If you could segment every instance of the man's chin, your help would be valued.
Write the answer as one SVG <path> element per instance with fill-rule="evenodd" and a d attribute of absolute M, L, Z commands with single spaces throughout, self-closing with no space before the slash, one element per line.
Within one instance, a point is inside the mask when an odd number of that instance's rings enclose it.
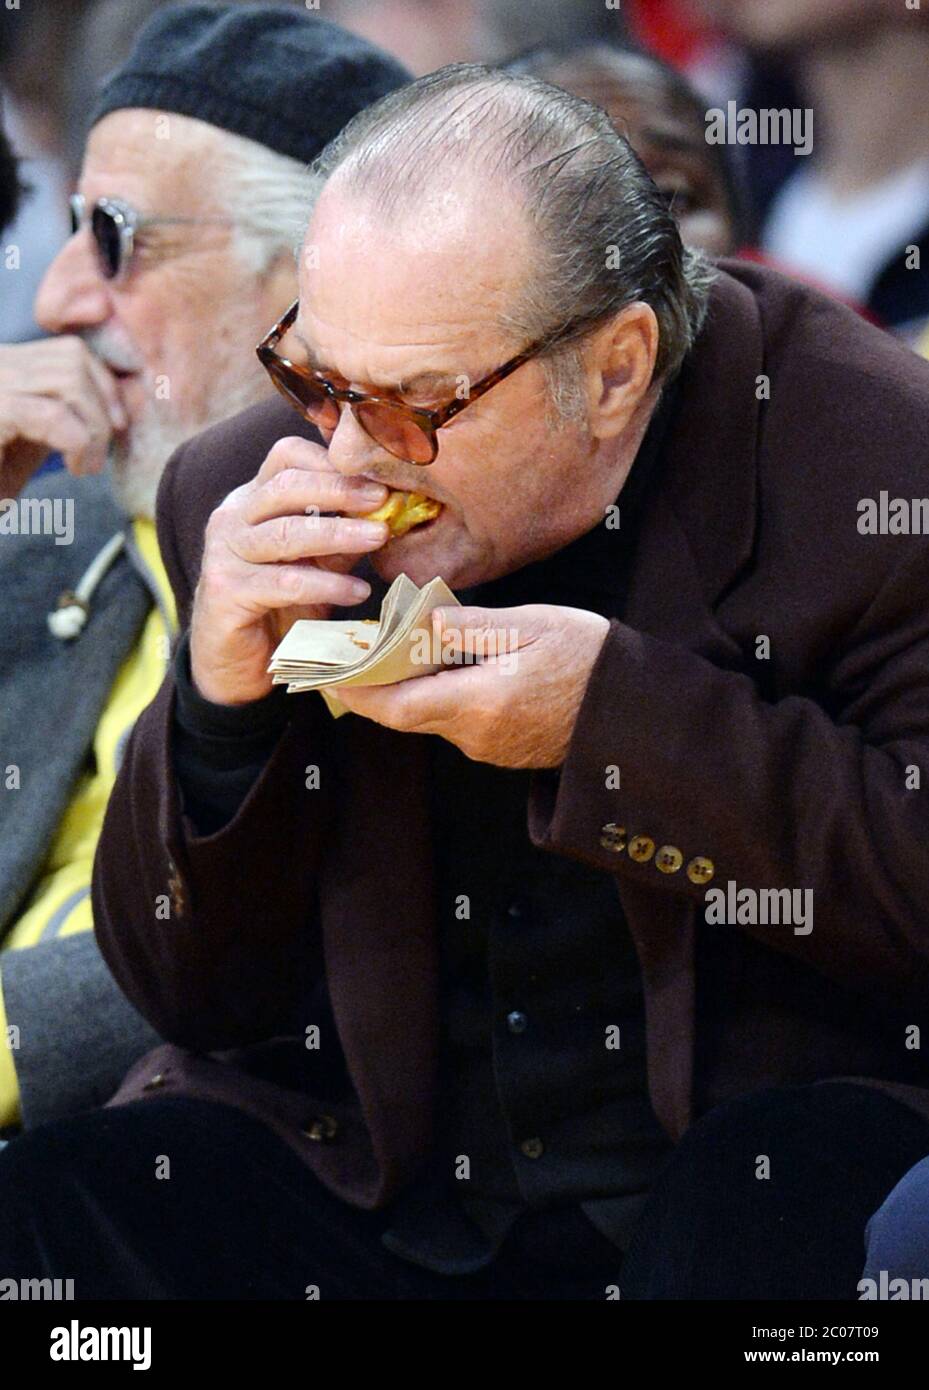
<path fill-rule="evenodd" d="M 371 556 L 372 567 L 382 580 L 388 585 L 403 572 L 421 588 L 431 579 L 440 575 L 449 583 L 447 576 L 447 566 L 443 567 L 441 555 L 437 555 L 430 550 L 420 554 L 411 554 L 411 548 L 403 547 L 402 541 L 391 541 L 382 549 Z"/>
<path fill-rule="evenodd" d="M 443 517 L 435 522 L 412 530 L 402 537 L 391 540 L 379 550 L 371 553 L 370 560 L 373 569 L 385 583 L 389 584 L 403 572 L 420 587 L 439 576 L 453 589 L 470 587 L 483 581 L 486 564 L 480 564 L 480 557 L 469 551 L 467 534 L 457 527 L 442 528 Z"/>
<path fill-rule="evenodd" d="M 156 497 L 161 477 L 168 462 L 175 451 L 199 433 L 265 398 L 264 382 L 218 389 L 215 398 L 224 404 L 215 411 L 201 410 L 199 419 L 186 424 L 166 413 L 159 416 L 149 405 L 134 421 L 129 431 L 114 438 L 110 451 L 112 489 L 118 504 L 128 515 L 154 518 Z"/>
<path fill-rule="evenodd" d="M 131 447 L 123 449 L 114 446 L 111 450 L 110 486 L 116 502 L 128 516 L 154 519 L 157 490 L 167 455 L 159 468 L 150 459 L 139 459 Z"/>

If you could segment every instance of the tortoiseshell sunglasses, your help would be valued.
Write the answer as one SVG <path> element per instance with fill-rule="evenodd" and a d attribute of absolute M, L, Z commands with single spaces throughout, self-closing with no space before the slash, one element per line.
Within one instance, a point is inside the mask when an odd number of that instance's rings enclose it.
<path fill-rule="evenodd" d="M 300 307 L 297 299 L 257 347 L 257 355 L 279 391 L 302 416 L 319 428 L 333 430 L 337 427 L 343 405 L 347 404 L 358 422 L 368 435 L 392 455 L 407 462 L 423 465 L 433 463 L 438 451 L 437 432 L 468 406 L 532 358 L 560 343 L 583 327 L 590 327 L 589 322 L 575 321 L 531 345 L 470 387 L 467 395 L 434 409 L 419 408 L 387 397 L 375 396 L 337 387 L 320 374 L 278 355 L 275 348 L 295 322 Z"/>

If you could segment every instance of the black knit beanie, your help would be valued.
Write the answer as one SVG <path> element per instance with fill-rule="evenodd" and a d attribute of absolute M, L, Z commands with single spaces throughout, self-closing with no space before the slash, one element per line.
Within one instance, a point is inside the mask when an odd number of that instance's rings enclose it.
<path fill-rule="evenodd" d="M 197 3 L 172 6 L 157 12 L 141 31 L 126 63 L 106 79 L 91 114 L 91 126 L 116 109 L 152 108 L 194 117 L 308 164 L 353 115 L 412 78 L 397 60 L 369 43 L 305 11 L 279 5 L 217 5 Z"/>

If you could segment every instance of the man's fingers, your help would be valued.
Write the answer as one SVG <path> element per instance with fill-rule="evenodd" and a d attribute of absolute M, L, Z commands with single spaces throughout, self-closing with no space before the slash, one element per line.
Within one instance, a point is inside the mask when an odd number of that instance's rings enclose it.
<path fill-rule="evenodd" d="M 242 513 L 246 521 L 254 524 L 289 515 L 304 514 L 311 508 L 314 517 L 326 512 L 374 510 L 386 499 L 387 489 L 382 485 L 371 484 L 330 471 L 300 469 L 289 465 L 281 468 L 249 491 L 242 504 Z"/>
<path fill-rule="evenodd" d="M 443 653 L 481 659 L 489 659 L 519 648 L 522 635 L 527 629 L 529 621 L 526 609 L 486 609 L 473 607 L 435 609 L 432 615 L 433 632 L 440 641 Z"/>
<path fill-rule="evenodd" d="M 4 398 L 0 404 L 0 413 L 3 419 L 3 443 L 11 443 L 18 438 L 61 452 L 73 472 L 80 473 L 85 460 L 93 449 L 94 441 L 85 421 L 62 400 L 43 396 L 20 395 Z"/>
<path fill-rule="evenodd" d="M 268 610 L 290 607 L 329 605 L 352 607 L 365 599 L 370 592 L 370 586 L 364 581 L 349 575 L 296 565 L 278 564 L 256 566 L 251 583 L 251 597 Z"/>
<path fill-rule="evenodd" d="M 406 680 L 390 686 L 348 687 L 328 687 L 351 709 L 361 715 L 398 731 L 439 732 L 469 707 L 472 686 L 487 676 L 475 667 L 462 669 L 447 670 Z"/>
<path fill-rule="evenodd" d="M 87 375 L 99 398 L 112 428 L 118 431 L 126 429 L 129 422 L 113 375 L 92 351 L 86 349 L 85 364 Z"/>
<path fill-rule="evenodd" d="M 229 541 L 241 559 L 255 565 L 338 554 L 363 555 L 378 548 L 385 543 L 389 533 L 385 523 L 369 523 L 338 517 L 287 515 L 253 526 L 239 526 Z"/>
<path fill-rule="evenodd" d="M 260 484 L 265 482 L 284 469 L 289 468 L 314 472 L 323 471 L 337 473 L 328 462 L 327 451 L 322 445 L 298 436 L 285 436 L 275 442 L 265 458 L 256 476 L 256 482 Z"/>
<path fill-rule="evenodd" d="M 104 421 L 106 431 L 127 428 L 128 421 L 113 375 L 82 339 L 73 334 L 35 343 L 0 346 L 0 397 L 9 394 L 27 394 L 63 400 L 93 428 L 97 419 Z"/>

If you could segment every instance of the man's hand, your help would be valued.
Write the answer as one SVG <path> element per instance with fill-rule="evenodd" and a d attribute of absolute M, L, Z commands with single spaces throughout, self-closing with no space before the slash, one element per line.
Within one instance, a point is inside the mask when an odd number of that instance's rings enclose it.
<path fill-rule="evenodd" d="M 51 450 L 61 452 L 67 469 L 75 475 L 98 472 L 104 467 L 112 433 L 125 429 L 128 423 L 114 377 L 79 337 L 64 336 L 32 343 L 0 346 L 0 497 L 16 496 Z"/>
<path fill-rule="evenodd" d="M 342 475 L 331 466 L 325 448 L 297 436 L 276 441 L 254 479 L 234 490 L 212 514 L 206 528 L 204 554 L 191 617 L 190 658 L 194 685 L 205 698 L 219 704 L 238 705 L 260 699 L 273 688 L 266 670 L 273 650 L 296 619 L 328 619 L 336 606 L 355 606 L 370 594 L 370 585 L 349 575 L 362 556 L 382 546 L 390 536 L 386 524 L 347 517 L 343 512 L 375 510 L 386 499 L 388 488 L 357 477 Z"/>
<path fill-rule="evenodd" d="M 469 758 L 507 768 L 540 769 L 562 766 L 589 677 L 610 627 L 607 618 L 576 608 L 535 604 L 508 609 L 450 608 L 433 613 L 433 650 L 443 657 L 479 662 L 389 686 L 329 687 L 350 710 L 399 731 L 437 734 L 456 745 Z"/>

